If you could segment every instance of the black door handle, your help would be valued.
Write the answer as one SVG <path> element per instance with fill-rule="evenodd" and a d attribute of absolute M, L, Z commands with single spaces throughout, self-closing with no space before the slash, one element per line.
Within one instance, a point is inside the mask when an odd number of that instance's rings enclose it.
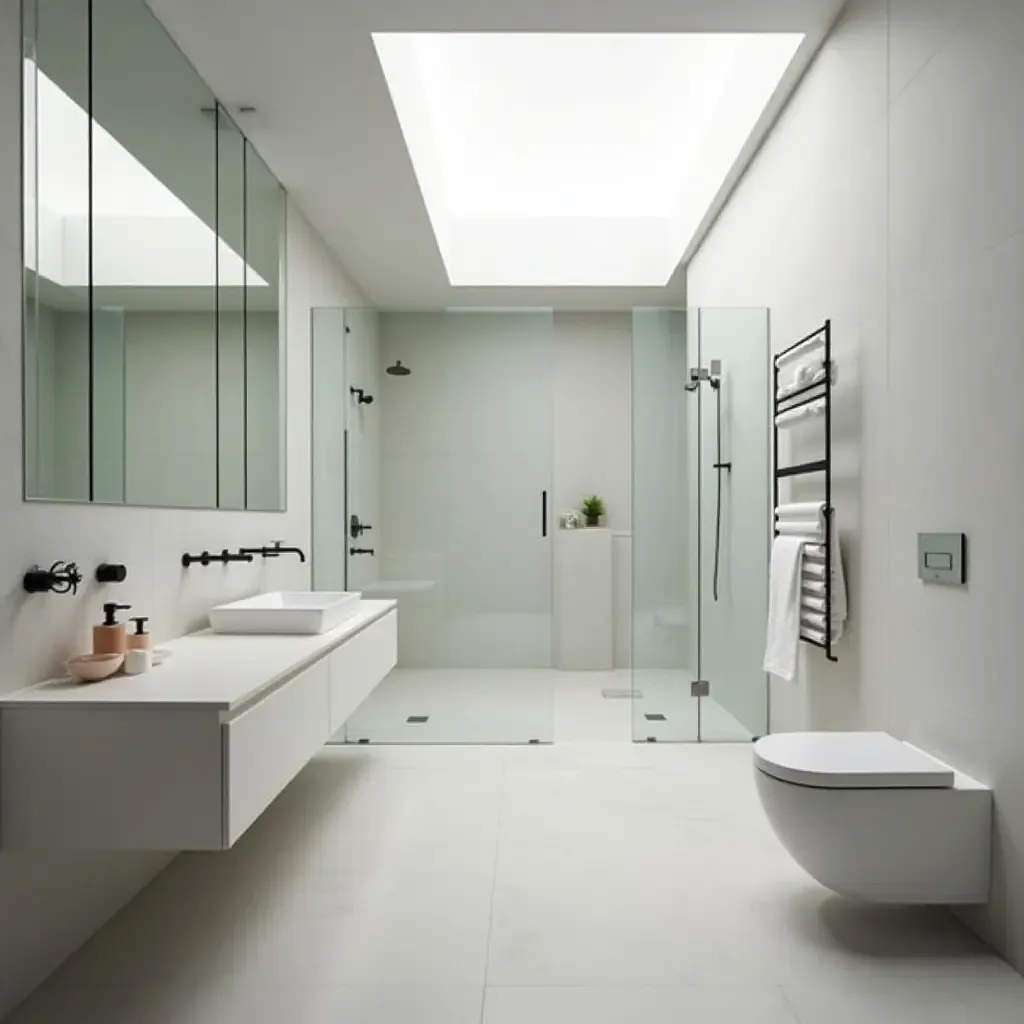
<path fill-rule="evenodd" d="M 546 538 L 548 534 L 547 490 L 542 490 L 541 496 L 542 538 Z"/>

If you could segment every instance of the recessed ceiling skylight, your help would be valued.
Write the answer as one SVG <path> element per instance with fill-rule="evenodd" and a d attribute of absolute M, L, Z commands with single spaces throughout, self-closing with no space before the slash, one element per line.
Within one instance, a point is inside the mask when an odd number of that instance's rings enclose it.
<path fill-rule="evenodd" d="M 446 268 L 452 285 L 561 286 L 665 286 L 801 43 L 801 34 L 433 34 L 377 33 L 374 42 Z"/>

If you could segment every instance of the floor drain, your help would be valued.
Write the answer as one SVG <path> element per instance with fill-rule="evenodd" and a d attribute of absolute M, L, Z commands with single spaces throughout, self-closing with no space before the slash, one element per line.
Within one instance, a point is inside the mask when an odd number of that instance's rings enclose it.
<path fill-rule="evenodd" d="M 665 715 L 661 713 L 645 713 L 644 718 L 649 721 L 657 721 L 661 722 L 667 720 Z"/>
<path fill-rule="evenodd" d="M 642 699 L 643 695 L 642 691 L 628 688 L 603 688 L 601 692 L 603 699 Z"/>
<path fill-rule="evenodd" d="M 423 724 L 428 722 L 430 716 L 422 715 L 408 716 L 406 720 L 407 724 Z"/>

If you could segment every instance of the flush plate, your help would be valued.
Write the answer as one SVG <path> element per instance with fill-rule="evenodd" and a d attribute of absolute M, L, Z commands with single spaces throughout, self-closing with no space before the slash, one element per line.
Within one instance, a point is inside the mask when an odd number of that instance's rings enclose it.
<path fill-rule="evenodd" d="M 965 571 L 966 535 L 962 533 L 918 533 L 918 576 L 922 581 L 956 585 L 963 585 L 966 581 Z"/>

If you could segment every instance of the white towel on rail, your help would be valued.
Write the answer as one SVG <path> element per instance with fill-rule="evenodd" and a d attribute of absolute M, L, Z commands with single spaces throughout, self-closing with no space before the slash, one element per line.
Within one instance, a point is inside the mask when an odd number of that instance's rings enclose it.
<path fill-rule="evenodd" d="M 814 363 L 801 365 L 797 367 L 790 382 L 779 387 L 777 393 L 777 398 L 782 401 L 789 395 L 803 387 L 824 381 L 825 377 L 825 368 L 820 358 Z"/>
<path fill-rule="evenodd" d="M 824 539 L 824 530 L 822 526 L 811 521 L 785 520 L 776 522 L 775 529 L 779 534 L 802 537 L 805 543 L 821 543 Z"/>
<path fill-rule="evenodd" d="M 769 584 L 769 602 L 764 670 L 791 681 L 795 676 L 798 652 L 800 624 L 800 584 L 803 547 L 806 542 L 805 537 L 781 535 L 774 539 L 771 556 Z"/>
<path fill-rule="evenodd" d="M 806 626 L 801 629 L 802 635 L 821 644 L 825 644 L 826 636 L 824 630 L 816 629 L 810 626 Z"/>
<path fill-rule="evenodd" d="M 775 424 L 780 427 L 791 425 L 804 419 L 820 415 L 825 411 L 826 402 L 825 398 L 820 398 L 807 404 L 783 411 L 775 417 Z"/>
<path fill-rule="evenodd" d="M 809 558 L 806 546 L 801 568 L 801 615 L 803 620 L 812 624 L 812 628 L 821 632 L 824 643 L 826 619 L 826 591 L 824 559 Z M 831 605 L 831 633 L 833 642 L 839 640 L 843 634 L 848 614 L 847 597 L 843 564 L 836 523 L 834 514 L 830 519 L 832 556 Z M 810 601 L 815 603 L 807 608 Z"/>
<path fill-rule="evenodd" d="M 817 519 L 823 515 L 824 501 L 801 502 L 778 505 L 775 509 L 775 516 L 780 519 Z"/>

